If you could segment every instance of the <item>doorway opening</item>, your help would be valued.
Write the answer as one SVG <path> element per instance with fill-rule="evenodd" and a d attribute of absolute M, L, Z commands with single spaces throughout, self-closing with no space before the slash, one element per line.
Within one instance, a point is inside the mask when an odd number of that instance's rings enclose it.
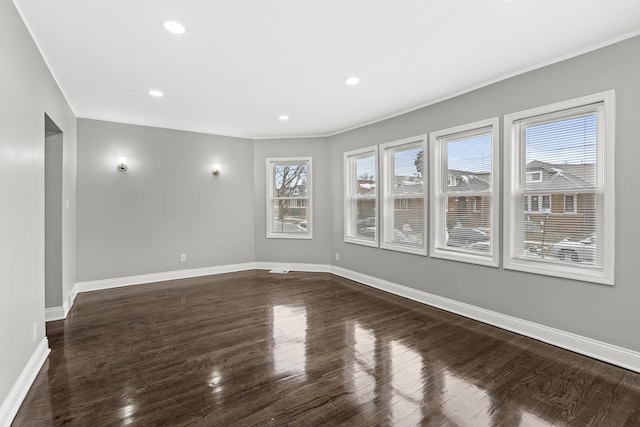
<path fill-rule="evenodd" d="M 63 299 L 63 262 L 62 255 L 63 249 L 62 236 L 63 214 L 63 132 L 46 113 L 44 117 L 45 135 L 45 249 L 45 320 L 55 320 L 64 318 Z"/>

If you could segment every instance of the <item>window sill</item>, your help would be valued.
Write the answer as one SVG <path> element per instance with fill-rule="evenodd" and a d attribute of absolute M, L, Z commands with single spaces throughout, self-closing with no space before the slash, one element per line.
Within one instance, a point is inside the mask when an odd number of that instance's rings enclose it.
<path fill-rule="evenodd" d="M 311 233 L 300 234 L 288 233 L 268 233 L 266 237 L 268 239 L 282 239 L 305 240 L 309 240 L 313 239 L 313 237 Z"/>
<path fill-rule="evenodd" d="M 355 237 L 345 236 L 344 241 L 345 243 L 349 243 L 364 246 L 377 248 L 379 246 L 377 241 L 375 240 L 357 238 Z"/>
<path fill-rule="evenodd" d="M 399 244 L 387 243 L 381 243 L 380 248 L 382 249 L 395 251 L 399 252 L 425 256 L 427 256 L 426 247 L 419 247 L 403 245 Z"/>
<path fill-rule="evenodd" d="M 583 281 L 611 286 L 614 285 L 612 273 L 608 274 L 605 269 L 584 267 L 579 265 L 573 266 L 569 264 L 553 264 L 542 261 L 529 260 L 518 258 L 509 258 L 504 265 L 505 269 L 525 272 L 543 275 Z"/>
<path fill-rule="evenodd" d="M 451 249 L 446 249 L 437 247 L 432 249 L 431 254 L 431 258 L 437 258 L 450 260 L 493 267 L 499 267 L 499 260 L 497 255 L 485 255 L 468 252 L 458 251 Z"/>

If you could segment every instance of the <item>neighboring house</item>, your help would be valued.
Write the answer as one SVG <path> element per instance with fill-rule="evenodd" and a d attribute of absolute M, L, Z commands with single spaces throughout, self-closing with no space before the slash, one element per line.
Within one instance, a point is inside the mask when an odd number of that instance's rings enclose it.
<path fill-rule="evenodd" d="M 550 243 L 565 239 L 580 240 L 595 234 L 596 197 L 593 191 L 595 176 L 594 164 L 581 164 L 561 165 L 548 163 L 535 160 L 528 163 L 525 177 L 527 190 L 536 190 L 538 194 L 528 194 L 522 197 L 525 217 L 525 241 L 541 241 L 543 233 L 545 242 Z"/>
<path fill-rule="evenodd" d="M 522 196 L 525 235 L 523 240 L 534 242 L 538 245 L 542 240 L 549 244 L 565 239 L 580 240 L 595 234 L 595 214 L 596 204 L 595 193 L 591 190 L 594 186 L 595 173 L 593 164 L 582 164 L 560 165 L 535 160 L 528 163 L 525 175 L 527 194 Z M 447 224 L 449 228 L 462 226 L 482 229 L 489 228 L 491 202 L 488 196 L 481 195 L 469 195 L 469 193 L 484 191 L 490 187 L 490 177 L 488 173 L 477 173 L 459 170 L 448 170 L 448 187 Z M 466 196 L 455 196 L 456 191 Z"/>
<path fill-rule="evenodd" d="M 491 201 L 489 197 L 482 195 L 474 196 L 470 196 L 468 192 L 481 192 L 490 188 L 490 173 L 477 173 L 459 170 L 450 169 L 448 172 L 448 185 L 446 191 L 450 193 L 447 203 L 447 228 L 460 227 L 468 227 L 486 229 L 490 228 L 491 212 Z M 458 196 L 454 194 L 457 193 L 465 193 L 465 196 Z"/>
<path fill-rule="evenodd" d="M 370 222 L 375 220 L 365 221 L 369 218 L 376 218 L 376 202 L 375 198 L 376 192 L 376 184 L 375 180 L 369 179 L 357 179 L 357 185 L 356 194 L 358 198 L 357 203 L 357 219 L 362 227 L 375 225 L 375 223 L 371 224 Z M 371 195 L 371 198 L 366 197 Z"/>
<path fill-rule="evenodd" d="M 305 183 L 294 186 L 278 189 L 279 197 L 290 197 L 290 199 L 281 200 L 280 205 L 283 210 L 283 215 L 289 217 L 297 217 L 306 218 L 307 212 L 306 210 L 307 206 L 307 199 L 302 198 L 295 199 L 299 197 L 305 197 L 307 194 L 307 187 Z"/>
<path fill-rule="evenodd" d="M 424 228 L 424 202 L 425 186 L 422 177 L 410 176 L 395 176 L 394 201 L 394 229 L 402 231 L 408 229 L 417 232 L 422 232 Z M 422 215 L 416 215 L 417 212 L 422 213 Z"/>

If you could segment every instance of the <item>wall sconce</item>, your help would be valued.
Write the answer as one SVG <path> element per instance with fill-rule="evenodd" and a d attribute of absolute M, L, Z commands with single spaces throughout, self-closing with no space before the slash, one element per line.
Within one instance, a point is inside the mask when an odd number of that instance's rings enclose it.
<path fill-rule="evenodd" d="M 220 174 L 221 165 L 219 164 L 214 164 L 213 166 L 212 175 L 215 176 L 219 176 Z"/>
<path fill-rule="evenodd" d="M 127 159 L 128 158 L 120 156 L 122 157 L 118 157 L 118 162 L 117 169 L 120 171 L 126 171 L 128 168 L 126 162 L 127 164 Z"/>

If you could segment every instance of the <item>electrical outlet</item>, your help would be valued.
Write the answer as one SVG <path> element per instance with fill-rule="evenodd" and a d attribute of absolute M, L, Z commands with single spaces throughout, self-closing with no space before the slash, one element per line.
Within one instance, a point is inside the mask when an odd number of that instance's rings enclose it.
<path fill-rule="evenodd" d="M 340 261 L 340 254 L 338 253 L 336 253 L 335 258 L 336 261 Z"/>
<path fill-rule="evenodd" d="M 180 254 L 180 262 L 186 262 L 187 258 L 186 254 L 185 253 L 181 253 L 183 254 Z"/>

